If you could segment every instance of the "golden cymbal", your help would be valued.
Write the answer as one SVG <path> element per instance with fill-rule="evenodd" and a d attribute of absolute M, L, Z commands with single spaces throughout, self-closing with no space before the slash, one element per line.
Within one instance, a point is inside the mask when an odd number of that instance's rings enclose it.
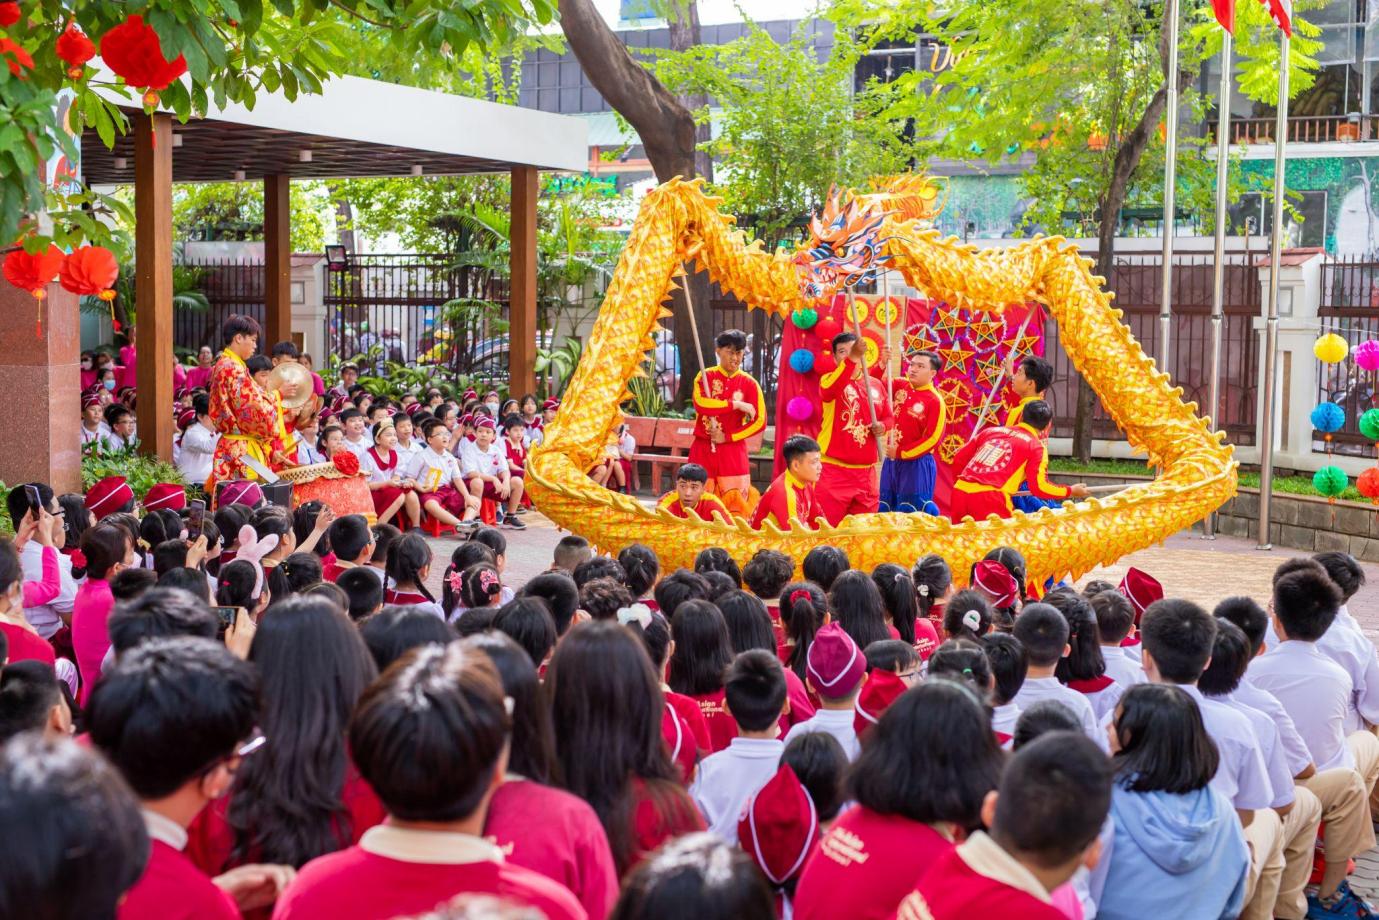
<path fill-rule="evenodd" d="M 284 397 L 281 404 L 285 410 L 296 410 L 306 404 L 313 396 L 313 379 L 310 372 L 302 365 L 294 361 L 285 361 L 272 369 L 269 376 L 270 389 L 275 388 L 281 389 L 284 384 L 296 384 L 296 394 L 290 398 Z"/>

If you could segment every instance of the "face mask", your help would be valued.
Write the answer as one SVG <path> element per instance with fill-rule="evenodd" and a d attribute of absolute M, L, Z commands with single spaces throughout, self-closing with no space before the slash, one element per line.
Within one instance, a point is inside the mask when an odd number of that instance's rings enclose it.
<path fill-rule="evenodd" d="M 83 360 L 80 364 L 82 370 L 90 370 L 92 367 L 92 362 L 89 360 Z"/>
<path fill-rule="evenodd" d="M 489 402 L 485 404 L 491 415 L 496 417 L 500 408 L 500 404 L 496 402 Z"/>
<path fill-rule="evenodd" d="M 104 387 L 108 391 L 114 391 L 116 388 L 116 382 L 112 379 L 108 379 L 103 382 Z"/>

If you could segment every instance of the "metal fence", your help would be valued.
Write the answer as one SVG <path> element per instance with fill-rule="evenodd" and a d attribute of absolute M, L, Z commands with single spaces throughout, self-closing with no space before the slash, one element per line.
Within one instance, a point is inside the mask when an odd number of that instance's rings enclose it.
<path fill-rule="evenodd" d="M 194 352 L 204 345 L 218 352 L 220 328 L 227 316 L 234 313 L 248 314 L 262 323 L 265 315 L 264 296 L 264 265 L 262 261 L 220 260 L 176 267 L 176 271 L 185 274 L 192 287 L 206 296 L 209 309 L 195 309 L 189 306 L 175 306 L 173 340 L 175 349 Z"/>
<path fill-rule="evenodd" d="M 1362 341 L 1379 337 L 1379 261 L 1360 258 L 1341 258 L 1330 260 L 1322 266 L 1322 292 L 1319 313 L 1321 332 L 1333 332 L 1346 339 L 1352 349 Z M 1332 435 L 1332 445 L 1338 453 L 1355 456 L 1375 457 L 1374 442 L 1359 433 L 1358 418 L 1375 406 L 1379 383 L 1375 374 L 1360 370 L 1349 361 L 1333 365 L 1321 364 L 1318 376 L 1318 402 L 1336 402 L 1345 412 L 1346 420 L 1342 429 Z M 1324 451 L 1328 445 L 1322 433 L 1313 431 L 1313 451 Z"/>

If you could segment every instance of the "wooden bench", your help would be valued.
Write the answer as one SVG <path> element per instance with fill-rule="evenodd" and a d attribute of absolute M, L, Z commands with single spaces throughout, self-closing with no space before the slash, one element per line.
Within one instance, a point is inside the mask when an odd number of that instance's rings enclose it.
<path fill-rule="evenodd" d="M 633 454 L 631 491 L 640 492 L 640 466 L 643 462 L 649 465 L 651 492 L 657 496 L 663 495 L 662 481 L 663 473 L 673 482 L 674 471 L 685 462 L 694 439 L 695 419 L 690 419 L 633 417 L 628 422 L 631 433 L 637 444 L 637 451 Z M 748 440 L 748 453 L 754 453 L 762 447 L 765 429 Z"/>

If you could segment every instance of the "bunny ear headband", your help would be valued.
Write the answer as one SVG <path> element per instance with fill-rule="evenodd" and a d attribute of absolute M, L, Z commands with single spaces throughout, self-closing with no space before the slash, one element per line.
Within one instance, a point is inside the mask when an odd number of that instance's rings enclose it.
<path fill-rule="evenodd" d="M 260 560 L 275 549 L 279 542 L 279 535 L 271 534 L 258 541 L 256 531 L 249 525 L 243 525 L 238 535 L 238 550 L 234 560 L 245 560 L 253 564 L 256 574 L 255 588 L 252 597 L 261 596 L 264 580 L 264 571 Z"/>

